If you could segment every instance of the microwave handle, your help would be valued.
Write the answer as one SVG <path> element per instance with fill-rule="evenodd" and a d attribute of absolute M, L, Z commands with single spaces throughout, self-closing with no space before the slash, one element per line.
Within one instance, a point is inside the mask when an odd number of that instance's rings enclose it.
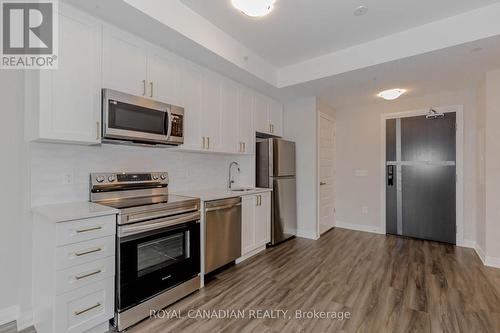
<path fill-rule="evenodd" d="M 172 128 L 172 124 L 171 111 L 170 106 L 166 111 L 166 115 L 164 123 L 164 131 L 165 129 L 167 139 L 171 138 L 170 137 L 171 132 Z"/>

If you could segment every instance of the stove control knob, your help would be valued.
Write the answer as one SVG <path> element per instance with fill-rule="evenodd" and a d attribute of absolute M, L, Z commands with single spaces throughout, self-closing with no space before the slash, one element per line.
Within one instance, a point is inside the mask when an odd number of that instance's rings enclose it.
<path fill-rule="evenodd" d="M 116 178 L 114 177 L 116 176 L 109 176 L 108 179 L 109 182 L 114 182 Z"/>
<path fill-rule="evenodd" d="M 160 176 L 162 180 L 165 180 L 167 178 L 166 174 L 163 174 Z"/>
<path fill-rule="evenodd" d="M 99 183 L 101 183 L 106 179 L 102 176 L 98 176 L 97 178 L 96 176 L 96 181 Z"/>
<path fill-rule="evenodd" d="M 158 176 L 157 175 L 153 175 L 153 180 L 158 180 Z"/>

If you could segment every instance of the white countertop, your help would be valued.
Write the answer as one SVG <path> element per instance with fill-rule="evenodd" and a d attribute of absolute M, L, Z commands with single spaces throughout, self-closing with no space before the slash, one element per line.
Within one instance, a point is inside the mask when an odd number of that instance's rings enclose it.
<path fill-rule="evenodd" d="M 256 188 L 251 190 L 245 191 L 231 191 L 227 188 L 223 189 L 206 189 L 186 191 L 180 191 L 173 193 L 173 194 L 198 198 L 202 201 L 208 201 L 228 198 L 235 197 L 258 194 L 259 193 L 271 192 L 273 190 L 269 188 Z M 239 186 L 235 186 L 236 188 Z"/>
<path fill-rule="evenodd" d="M 89 202 L 75 202 L 71 203 L 53 204 L 38 206 L 32 208 L 33 213 L 41 215 L 49 219 L 53 222 L 61 222 L 82 219 L 102 216 L 118 214 L 118 210 L 113 208 Z"/>

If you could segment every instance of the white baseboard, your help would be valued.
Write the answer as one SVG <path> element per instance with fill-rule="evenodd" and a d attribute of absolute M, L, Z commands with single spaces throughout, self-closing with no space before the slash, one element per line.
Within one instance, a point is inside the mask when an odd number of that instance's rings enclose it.
<path fill-rule="evenodd" d="M 375 226 L 356 224 L 339 221 L 337 219 L 336 223 L 336 227 L 346 229 L 365 232 L 373 233 L 378 234 L 384 234 L 380 231 L 379 227 Z"/>
<path fill-rule="evenodd" d="M 0 309 L 0 325 L 3 325 L 17 320 L 19 315 L 19 307 L 20 306 L 16 305 L 15 306 L 11 306 L 3 309 Z"/>
<path fill-rule="evenodd" d="M 237 259 L 236 259 L 235 263 L 238 264 L 255 255 L 265 250 L 266 249 L 266 245 L 264 245 L 247 253 L 241 257 Z"/>
<path fill-rule="evenodd" d="M 464 239 L 463 242 L 459 243 L 458 241 L 456 245 L 460 247 L 469 248 L 475 249 L 476 247 L 476 242 L 472 240 L 470 240 Z"/>
<path fill-rule="evenodd" d="M 316 231 L 307 230 L 297 229 L 296 234 L 295 232 L 296 237 L 305 238 L 314 240 L 318 240 L 319 238 L 316 232 Z"/>
<path fill-rule="evenodd" d="M 496 257 L 486 256 L 485 265 L 490 267 L 499 268 L 500 268 L 500 258 Z"/>
<path fill-rule="evenodd" d="M 19 331 L 23 330 L 34 325 L 33 313 L 31 311 L 29 312 L 20 313 L 18 318 L 17 321 L 17 327 Z"/>

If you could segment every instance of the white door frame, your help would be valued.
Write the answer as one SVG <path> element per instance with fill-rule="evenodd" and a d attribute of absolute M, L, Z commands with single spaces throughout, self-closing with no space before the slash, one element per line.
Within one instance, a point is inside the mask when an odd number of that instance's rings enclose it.
<path fill-rule="evenodd" d="M 334 132 L 336 136 L 336 122 L 333 117 L 321 112 L 317 112 L 317 139 L 316 156 L 317 158 L 316 185 L 317 194 L 316 192 L 317 211 L 316 214 L 317 219 L 316 224 L 316 238 L 319 238 L 321 236 L 320 231 L 320 224 L 321 220 L 320 215 L 320 158 L 320 122 L 322 117 L 332 122 L 333 122 Z M 334 166 L 334 175 L 333 177 L 335 185 L 336 181 L 336 169 Z M 336 212 L 334 212 L 334 227 L 336 224 Z M 335 138 L 335 145 L 334 149 L 336 154 L 336 144 L 337 142 Z M 336 165 L 335 160 L 334 158 L 334 162 Z M 335 201 L 334 206 L 335 208 Z"/>
<path fill-rule="evenodd" d="M 454 105 L 445 107 L 433 107 L 437 112 L 446 113 L 456 112 L 456 118 L 457 127 L 456 138 L 456 171 L 457 175 L 456 190 L 456 246 L 464 246 L 463 205 L 463 172 L 464 138 L 463 105 Z M 422 109 L 418 110 L 392 113 L 386 113 L 381 115 L 381 158 L 380 162 L 381 168 L 380 172 L 381 190 L 381 209 L 380 232 L 386 235 L 386 188 L 385 184 L 386 178 L 386 120 L 391 119 L 425 115 L 428 113 L 429 109 Z"/>

